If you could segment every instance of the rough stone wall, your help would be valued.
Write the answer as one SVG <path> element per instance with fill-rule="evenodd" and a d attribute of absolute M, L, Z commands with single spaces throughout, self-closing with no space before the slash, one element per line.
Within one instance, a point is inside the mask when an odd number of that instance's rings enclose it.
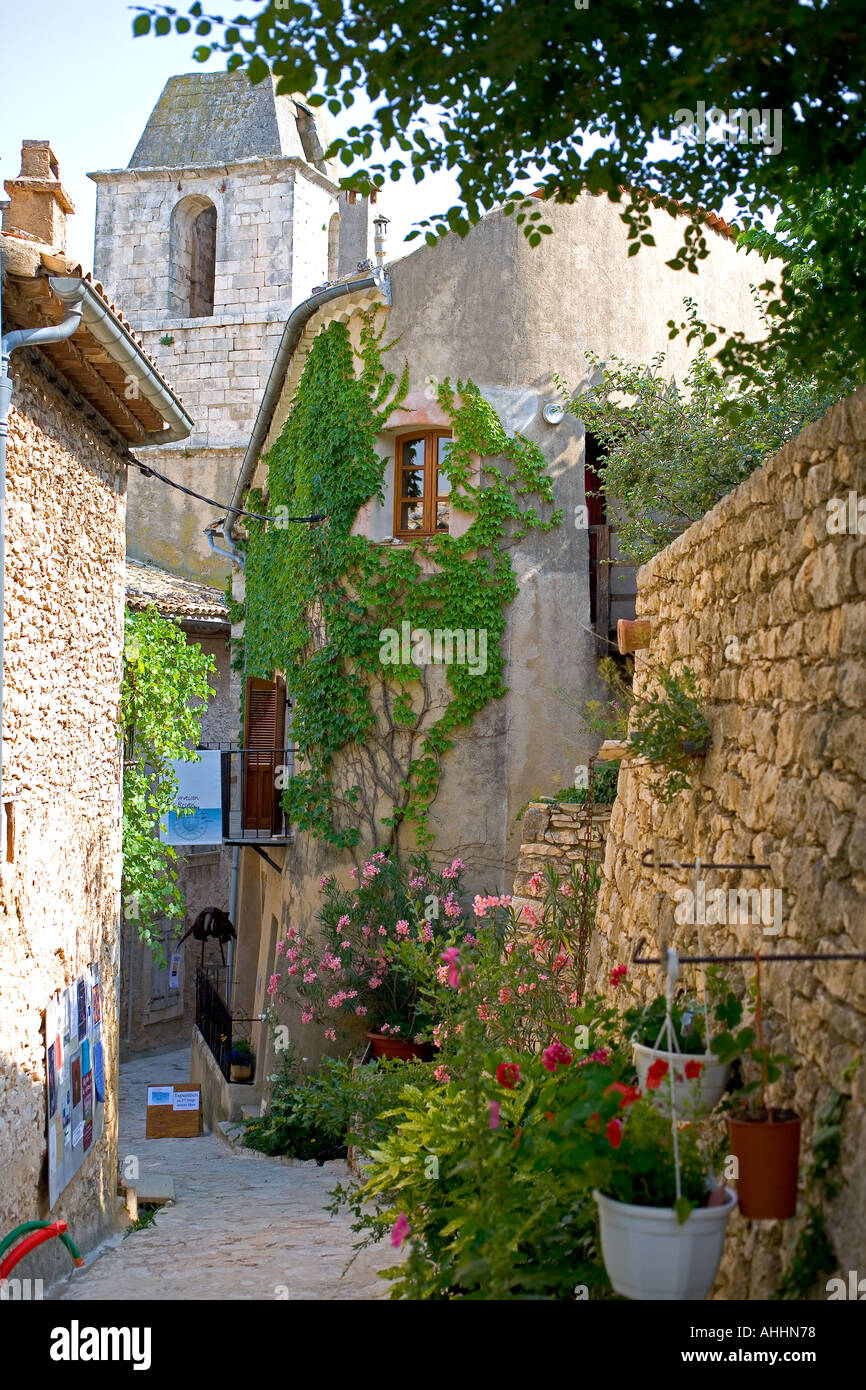
<path fill-rule="evenodd" d="M 529 877 L 552 866 L 561 874 L 567 874 L 573 863 L 584 861 L 587 848 L 587 819 L 585 807 L 572 803 L 532 802 L 527 808 L 521 820 L 521 829 L 525 842 L 521 844 L 512 897 L 512 906 L 517 913 L 528 905 L 538 905 L 529 888 Z M 611 814 L 610 807 L 594 808 L 589 835 L 590 856 L 597 862 L 603 858 Z"/>
<path fill-rule="evenodd" d="M 866 516 L 857 530 L 857 500 L 866 497 L 866 390 L 862 389 L 805 431 L 638 573 L 638 613 L 654 622 L 650 649 L 636 658 L 636 690 L 642 694 L 651 686 L 650 660 L 697 672 L 712 733 L 712 745 L 692 788 L 664 808 L 646 765 L 623 764 L 612 818 L 591 968 L 602 990 L 613 965 L 628 962 L 640 935 L 657 945 L 657 928 L 666 929 L 681 954 L 695 945 L 695 926 L 672 927 L 672 892 L 690 882 L 685 873 L 654 873 L 640 866 L 640 854 L 660 836 L 665 860 L 768 863 L 770 874 L 707 874 L 708 888 L 771 887 L 783 890 L 782 933 L 766 937 L 760 925 L 704 926 L 704 947 L 711 953 L 866 951 L 866 558 Z M 816 1111 L 866 1040 L 866 963 L 810 962 L 762 968 L 768 1047 L 797 1059 L 777 1086 L 775 1104 L 792 1105 L 804 1119 L 800 1169 L 811 1147 Z M 826 1223 L 842 1272 L 864 1268 L 866 1199 L 864 1073 L 860 1068 L 845 1123 L 841 1167 L 846 1186 L 826 1208 Z M 715 1296 L 765 1298 L 773 1292 L 798 1230 L 794 1222 L 752 1223 L 734 1219 Z M 629 966 L 629 983 L 642 994 L 656 990 L 657 973 Z M 848 516 L 853 494 L 854 527 L 837 533 L 828 524 L 839 498 Z M 755 972 L 752 964 L 723 967 L 740 995 Z"/>
<path fill-rule="evenodd" d="M 116 982 L 119 960 L 120 818 L 120 766 L 117 720 L 120 689 L 125 571 L 124 557 L 125 467 L 68 403 L 18 356 L 12 358 L 15 387 L 9 428 L 5 616 L 3 801 L 13 805 L 12 859 L 0 862 L 0 1226 L 3 1233 L 22 1221 L 48 1217 L 44 1014 L 50 996 L 96 959 L 101 970 L 106 1092 L 104 1131 L 49 1215 L 65 1221 L 81 1249 L 90 1249 L 114 1227 L 116 1212 L 117 1054 Z M 23 1261 L 15 1274 L 46 1279 L 69 1272 L 69 1256 L 54 1241 Z"/>

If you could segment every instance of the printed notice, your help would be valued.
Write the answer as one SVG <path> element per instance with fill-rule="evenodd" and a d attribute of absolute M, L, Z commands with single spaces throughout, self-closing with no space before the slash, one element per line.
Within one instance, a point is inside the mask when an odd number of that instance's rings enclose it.
<path fill-rule="evenodd" d="M 82 1121 L 74 1127 L 72 1135 L 72 1145 L 74 1149 L 81 1144 L 84 1131 L 84 1125 Z"/>
<path fill-rule="evenodd" d="M 152 1086 L 148 1088 L 148 1095 L 147 1102 L 148 1106 L 168 1106 L 172 1105 L 174 1094 L 174 1090 L 173 1086 Z"/>
<path fill-rule="evenodd" d="M 197 1090 L 187 1092 L 175 1092 L 173 1098 L 172 1107 L 174 1111 L 198 1111 L 199 1107 L 200 1094 Z"/>

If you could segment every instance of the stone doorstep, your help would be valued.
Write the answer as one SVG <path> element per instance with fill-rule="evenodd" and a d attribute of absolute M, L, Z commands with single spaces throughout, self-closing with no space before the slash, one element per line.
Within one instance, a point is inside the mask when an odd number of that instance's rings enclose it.
<path fill-rule="evenodd" d="M 160 1206 L 176 1202 L 174 1182 L 172 1176 L 161 1174 L 155 1174 L 142 1177 L 136 1181 L 126 1185 L 135 1193 L 136 1205 L 153 1205 Z"/>

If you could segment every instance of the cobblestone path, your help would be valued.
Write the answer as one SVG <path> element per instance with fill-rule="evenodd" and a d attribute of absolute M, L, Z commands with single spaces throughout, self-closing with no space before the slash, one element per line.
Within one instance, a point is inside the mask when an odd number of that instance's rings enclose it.
<path fill-rule="evenodd" d="M 74 1275 L 53 1296 L 64 1301 L 114 1299 L 135 1300 L 282 1299 L 322 1300 L 371 1299 L 384 1296 L 387 1286 L 374 1272 L 394 1262 L 390 1246 L 362 1253 L 343 1277 L 353 1240 L 347 1216 L 332 1217 L 325 1209 L 328 1191 L 348 1173 L 343 1162 L 288 1164 L 233 1151 L 222 1138 L 209 1134 L 187 1139 L 144 1139 L 146 1084 L 189 1080 L 189 1052 L 185 1049 L 124 1063 L 120 1070 L 120 1154 L 138 1156 L 141 1175 L 164 1174 L 174 1178 L 176 1204 L 161 1208 L 154 1225 L 123 1238 Z"/>

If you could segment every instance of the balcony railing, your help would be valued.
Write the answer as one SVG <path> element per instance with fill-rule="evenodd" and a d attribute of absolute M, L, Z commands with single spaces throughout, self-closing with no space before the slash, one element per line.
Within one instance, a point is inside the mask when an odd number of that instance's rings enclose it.
<path fill-rule="evenodd" d="M 282 807 L 283 793 L 293 772 L 295 751 L 293 747 L 274 749 L 246 749 L 227 744 L 200 745 L 201 749 L 218 750 L 221 754 L 222 812 L 222 836 L 225 843 L 257 842 L 262 844 L 286 842 L 289 832 L 289 825 Z"/>

